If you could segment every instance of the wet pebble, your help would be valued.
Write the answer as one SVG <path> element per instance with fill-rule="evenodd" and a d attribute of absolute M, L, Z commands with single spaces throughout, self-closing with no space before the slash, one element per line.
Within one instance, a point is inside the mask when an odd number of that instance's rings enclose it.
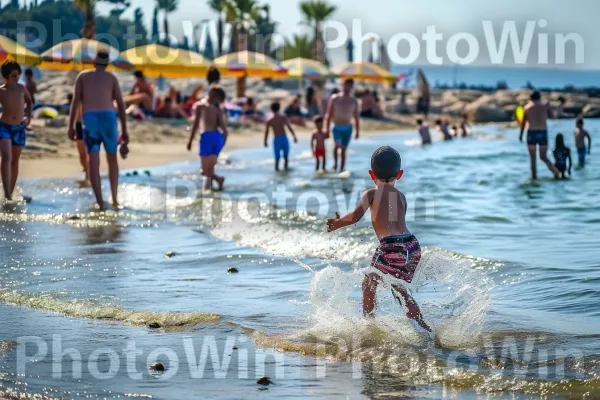
<path fill-rule="evenodd" d="M 165 370 L 165 369 L 164 365 L 158 362 L 155 362 L 150 365 L 149 369 L 154 372 L 164 372 Z"/>
<path fill-rule="evenodd" d="M 166 253 L 165 256 L 167 258 L 171 258 L 175 256 L 175 252 L 171 251 L 170 251 Z"/>
<path fill-rule="evenodd" d="M 271 384 L 272 382 L 269 377 L 263 376 L 257 380 L 257 384 L 262 385 L 266 385 L 264 386 Z"/>
<path fill-rule="evenodd" d="M 236 268 L 232 267 L 228 269 L 227 272 L 231 274 L 233 273 L 237 273 L 240 271 Z"/>
<path fill-rule="evenodd" d="M 157 329 L 161 328 L 161 325 L 159 323 L 155 322 L 151 323 L 147 326 L 151 329 Z"/>

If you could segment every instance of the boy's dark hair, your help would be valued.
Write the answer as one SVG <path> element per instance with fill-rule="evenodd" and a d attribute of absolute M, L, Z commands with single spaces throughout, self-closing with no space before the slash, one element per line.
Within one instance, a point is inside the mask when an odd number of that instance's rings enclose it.
<path fill-rule="evenodd" d="M 33 70 L 29 68 L 25 70 L 25 76 L 29 77 L 33 77 Z"/>
<path fill-rule="evenodd" d="M 533 91 L 530 97 L 531 100 L 533 101 L 537 101 L 541 100 L 541 94 L 538 90 L 534 90 L 536 91 Z"/>
<path fill-rule="evenodd" d="M 96 65 L 104 66 L 108 66 L 110 62 L 110 57 L 109 53 L 103 50 L 101 50 L 97 52 L 95 62 Z"/>
<path fill-rule="evenodd" d="M 442 125 L 442 120 L 439 119 L 435 121 L 436 125 Z"/>
<path fill-rule="evenodd" d="M 142 71 L 138 70 L 134 72 L 134 76 L 137 78 L 141 78 L 140 79 L 144 78 L 144 75 Z"/>
<path fill-rule="evenodd" d="M 563 135 L 559 133 L 556 137 L 555 144 L 555 148 L 557 149 L 561 149 L 565 148 L 564 140 L 564 136 Z"/>
<path fill-rule="evenodd" d="M 281 104 L 278 102 L 273 102 L 271 105 L 271 111 L 275 113 L 277 113 L 279 112 L 281 108 Z"/>
<path fill-rule="evenodd" d="M 353 87 L 354 85 L 354 80 L 351 78 L 349 78 L 344 81 L 344 85 L 349 85 Z"/>
<path fill-rule="evenodd" d="M 225 101 L 226 97 L 226 93 L 225 92 L 221 87 L 217 86 L 213 86 L 210 90 L 210 92 L 212 92 L 215 97 L 221 101 Z"/>
<path fill-rule="evenodd" d="M 1 68 L 2 77 L 6 79 L 7 79 L 12 72 L 16 70 L 17 71 L 21 74 L 22 70 L 20 66 L 16 61 L 8 60 L 3 63 L 3 64 Z"/>
<path fill-rule="evenodd" d="M 400 155 L 396 150 L 389 146 L 384 146 L 377 149 L 373 154 L 371 160 L 371 169 L 376 177 L 381 181 L 386 182 L 390 182 L 396 179 L 401 169 L 401 159 Z"/>
<path fill-rule="evenodd" d="M 216 84 L 220 83 L 221 75 L 218 69 L 214 67 L 212 67 L 208 70 L 207 77 L 207 81 L 209 85 Z"/>
<path fill-rule="evenodd" d="M 583 126 L 584 124 L 584 119 L 580 117 L 576 119 L 576 126 Z"/>
<path fill-rule="evenodd" d="M 417 121 L 416 121 L 418 125 L 419 125 L 423 124 L 423 120 L 421 119 L 417 119 Z"/>
<path fill-rule="evenodd" d="M 316 116 L 313 121 L 316 124 L 322 124 L 324 122 L 324 118 L 321 116 Z"/>
<path fill-rule="evenodd" d="M 252 97 L 248 97 L 246 100 L 246 105 L 250 106 L 254 105 L 254 99 Z"/>

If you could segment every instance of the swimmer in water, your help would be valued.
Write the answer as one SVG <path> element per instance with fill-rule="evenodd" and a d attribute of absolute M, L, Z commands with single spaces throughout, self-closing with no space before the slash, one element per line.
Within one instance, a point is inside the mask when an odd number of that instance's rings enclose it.
<path fill-rule="evenodd" d="M 575 136 L 575 140 L 578 156 L 579 166 L 582 167 L 585 165 L 585 161 L 586 155 L 591 153 L 591 137 L 588 132 L 584 128 L 584 121 L 582 118 L 578 118 L 576 124 Z M 585 144 L 585 139 L 589 140 L 587 148 Z"/>
<path fill-rule="evenodd" d="M 553 153 L 555 160 L 555 166 L 559 173 L 561 179 L 567 179 L 567 174 L 566 176 L 567 169 L 569 175 L 571 174 L 572 162 L 570 150 L 564 143 L 564 138 L 562 134 L 558 134 L 556 137 L 555 147 Z M 566 165 L 568 160 L 568 166 Z"/>
<path fill-rule="evenodd" d="M 394 187 L 396 181 L 402 178 L 404 172 L 401 168 L 401 158 L 397 150 L 385 145 L 374 152 L 371 159 L 371 169 L 369 173 L 374 182 L 376 187 L 365 192 L 357 208 L 342 218 L 336 212 L 336 217 L 327 221 L 328 232 L 332 232 L 341 228 L 355 224 L 361 220 L 367 210 L 371 210 L 372 225 L 379 240 L 380 244 L 373 257 L 370 271 L 363 280 L 363 312 L 365 316 L 374 316 L 376 292 L 378 286 L 385 276 L 393 280 L 391 285 L 393 296 L 409 310 L 406 315 L 422 329 L 431 332 L 431 328 L 425 323 L 421 312 L 416 302 L 408 292 L 403 283 L 410 283 L 421 259 L 421 247 L 416 237 L 410 233 L 406 225 L 405 219 L 407 208 L 407 202 L 404 195 Z"/>

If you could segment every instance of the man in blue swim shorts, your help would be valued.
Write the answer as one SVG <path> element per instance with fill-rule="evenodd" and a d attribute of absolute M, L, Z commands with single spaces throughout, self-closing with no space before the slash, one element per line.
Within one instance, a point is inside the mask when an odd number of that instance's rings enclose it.
<path fill-rule="evenodd" d="M 534 91 L 531 96 L 529 104 L 526 105 L 520 133 L 520 140 L 522 143 L 525 130 L 527 129 L 527 141 L 530 158 L 532 179 L 537 179 L 537 173 L 536 156 L 537 148 L 539 145 L 539 157 L 546 165 L 557 179 L 559 176 L 559 172 L 547 157 L 548 133 L 547 122 L 548 118 L 553 118 L 553 112 L 549 104 L 541 102 L 541 95 L 539 91 Z"/>
<path fill-rule="evenodd" d="M 222 88 L 214 86 L 209 91 L 208 98 L 201 100 L 196 109 L 196 114 L 189 141 L 187 147 L 188 151 L 191 151 L 194 138 L 200 127 L 202 127 L 202 133 L 200 137 L 200 148 L 199 153 L 201 160 L 201 174 L 206 178 L 204 188 L 204 190 L 213 190 L 213 182 L 217 182 L 219 191 L 223 190 L 225 178 L 220 176 L 216 175 L 215 170 L 219 155 L 223 148 L 227 139 L 228 133 L 224 115 L 221 109 L 221 104 L 223 104 L 226 98 L 226 94 Z"/>
<path fill-rule="evenodd" d="M 267 120 L 264 141 L 264 146 L 268 147 L 267 139 L 270 131 L 272 128 L 274 134 L 273 145 L 275 160 L 275 170 L 279 172 L 279 163 L 282 155 L 284 159 L 284 165 L 285 171 L 289 171 L 289 157 L 290 145 L 286 133 L 286 128 L 290 131 L 294 139 L 294 142 L 297 143 L 297 138 L 288 118 L 288 117 L 280 113 L 281 106 L 279 102 L 274 102 L 271 106 L 272 116 Z"/>
<path fill-rule="evenodd" d="M 18 83 L 22 72 L 19 64 L 13 61 L 7 61 L 2 65 L 1 72 L 5 82 L 0 88 L 0 103 L 3 111 L 0 120 L 0 142 L 1 174 L 5 200 L 11 200 L 16 185 L 19 168 L 19 161 L 22 150 L 26 143 L 26 126 L 28 126 L 31 120 L 32 101 L 28 92 L 24 86 Z M 27 115 L 25 118 L 25 106 L 26 105 Z"/>
<path fill-rule="evenodd" d="M 340 172 L 345 171 L 346 157 L 346 151 L 351 141 L 353 129 L 353 120 L 356 126 L 356 134 L 355 139 L 359 138 L 360 125 L 359 112 L 359 105 L 357 99 L 352 96 L 352 91 L 354 86 L 354 82 L 351 78 L 344 81 L 343 93 L 334 95 L 330 98 L 327 109 L 327 133 L 331 132 L 331 122 L 334 122 L 333 133 L 335 143 L 334 152 L 334 170 L 337 170 L 338 164 L 338 159 L 340 159 Z"/>
<path fill-rule="evenodd" d="M 103 145 L 107 156 L 113 207 L 119 208 L 118 197 L 119 169 L 117 156 L 119 143 L 126 145 L 130 142 L 127 131 L 127 119 L 122 95 L 118 80 L 113 74 L 106 71 L 109 61 L 109 54 L 101 51 L 96 55 L 95 69 L 80 73 L 76 80 L 72 104 L 70 109 L 69 128 L 69 137 L 72 141 L 77 139 L 76 122 L 78 111 L 82 105 L 84 132 L 83 137 L 89 157 L 89 177 L 99 210 L 104 210 L 100 173 L 100 150 Z M 118 118 L 120 120 L 122 133 L 120 138 L 117 123 Z M 118 115 L 115 111 L 114 103 L 117 103 Z"/>

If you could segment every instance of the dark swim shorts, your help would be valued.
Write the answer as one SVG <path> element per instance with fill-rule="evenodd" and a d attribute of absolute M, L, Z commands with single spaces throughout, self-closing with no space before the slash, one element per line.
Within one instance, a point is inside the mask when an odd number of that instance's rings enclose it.
<path fill-rule="evenodd" d="M 13 146 L 24 147 L 26 143 L 26 128 L 23 124 L 15 125 L 10 125 L 0 121 L 0 139 L 10 139 Z"/>
<path fill-rule="evenodd" d="M 527 134 L 527 144 L 530 145 L 534 145 L 547 146 L 548 144 L 548 135 L 547 130 L 529 130 Z"/>
<path fill-rule="evenodd" d="M 380 244 L 375 253 L 372 260 L 372 266 L 384 274 L 403 280 L 409 283 L 412 281 L 415 272 L 421 258 L 421 248 L 419 243 L 415 236 L 411 234 L 405 235 L 391 236 L 381 239 Z"/>

